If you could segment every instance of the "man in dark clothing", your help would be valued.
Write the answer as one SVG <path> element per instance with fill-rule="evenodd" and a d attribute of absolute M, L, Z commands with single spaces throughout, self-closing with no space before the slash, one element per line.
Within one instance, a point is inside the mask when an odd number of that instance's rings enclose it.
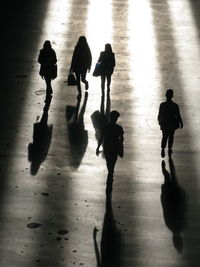
<path fill-rule="evenodd" d="M 165 149 L 168 141 L 168 152 L 170 157 L 172 153 L 172 151 L 175 130 L 179 128 L 183 128 L 183 124 L 178 104 L 172 101 L 173 93 L 173 91 L 174 90 L 171 89 L 167 90 L 166 95 L 167 100 L 164 102 L 160 104 L 158 116 L 158 120 L 160 127 L 162 131 L 161 152 L 161 156 L 164 157 L 165 155 Z"/>
<path fill-rule="evenodd" d="M 110 123 L 103 128 L 101 132 L 101 134 L 96 151 L 96 154 L 98 157 L 99 153 L 99 149 L 102 144 L 103 148 L 107 166 L 108 172 L 108 179 L 112 179 L 114 171 L 114 169 L 118 156 L 123 157 L 123 140 L 124 140 L 123 136 L 124 132 L 122 126 L 116 124 L 117 120 L 120 115 L 120 113 L 116 111 L 112 111 L 110 114 Z"/>

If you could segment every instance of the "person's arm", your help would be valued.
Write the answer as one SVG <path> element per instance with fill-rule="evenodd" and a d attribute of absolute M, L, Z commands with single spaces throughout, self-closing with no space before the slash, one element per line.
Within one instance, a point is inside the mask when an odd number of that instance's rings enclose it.
<path fill-rule="evenodd" d="M 115 54 L 113 52 L 113 67 L 115 67 L 116 63 L 115 58 Z"/>
<path fill-rule="evenodd" d="M 73 72 L 73 69 L 75 65 L 75 63 L 77 56 L 77 51 L 76 47 L 75 47 L 72 57 L 70 69 L 70 72 Z"/>
<path fill-rule="evenodd" d="M 121 133 L 119 137 L 120 141 L 122 141 L 123 143 L 124 139 L 124 131 L 122 125 L 121 128 Z"/>
<path fill-rule="evenodd" d="M 160 104 L 158 115 L 158 117 L 157 117 L 159 125 L 161 125 L 161 119 L 162 109 L 162 105 Z"/>
<path fill-rule="evenodd" d="M 57 62 L 57 59 L 55 51 L 53 49 L 53 55 L 54 59 L 52 60 L 54 60 L 54 64 L 58 63 Z"/>
<path fill-rule="evenodd" d="M 38 59 L 38 63 L 40 63 L 41 65 L 42 61 L 42 54 L 41 49 L 39 55 Z"/>
<path fill-rule="evenodd" d="M 101 62 L 103 58 L 103 52 L 101 52 L 99 57 L 98 62 Z"/>
<path fill-rule="evenodd" d="M 180 112 L 179 106 L 177 104 L 177 117 L 180 124 L 180 128 L 182 129 L 183 127 L 183 123 Z"/>
<path fill-rule="evenodd" d="M 95 226 L 93 230 L 93 234 L 94 246 L 95 252 L 97 263 L 97 267 L 101 267 L 102 266 L 101 263 L 101 259 L 100 254 L 97 243 L 96 237 L 98 229 L 97 229 Z"/>
<path fill-rule="evenodd" d="M 88 64 L 88 72 L 90 72 L 92 61 L 92 56 L 90 48 L 87 49 L 89 49 L 88 52 L 88 59 L 89 57 Z"/>

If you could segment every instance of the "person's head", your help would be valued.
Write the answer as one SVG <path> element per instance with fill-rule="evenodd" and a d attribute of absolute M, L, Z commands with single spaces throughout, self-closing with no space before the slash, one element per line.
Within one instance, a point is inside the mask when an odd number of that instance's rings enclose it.
<path fill-rule="evenodd" d="M 87 41 L 85 36 L 80 36 L 78 40 L 77 45 L 83 45 L 87 44 Z"/>
<path fill-rule="evenodd" d="M 173 94 L 173 90 L 172 89 L 168 89 L 166 92 L 166 98 L 170 100 L 171 98 L 172 100 Z"/>
<path fill-rule="evenodd" d="M 112 49 L 111 44 L 107 43 L 106 45 L 105 43 L 105 51 L 110 52 L 112 52 Z"/>
<path fill-rule="evenodd" d="M 44 49 L 48 49 L 51 48 L 51 44 L 49 40 L 46 40 L 44 43 L 43 47 Z"/>
<path fill-rule="evenodd" d="M 114 123 L 119 119 L 117 118 L 121 115 L 120 114 L 118 111 L 114 110 L 112 112 L 111 110 L 110 117 L 111 122 L 115 122 Z"/>

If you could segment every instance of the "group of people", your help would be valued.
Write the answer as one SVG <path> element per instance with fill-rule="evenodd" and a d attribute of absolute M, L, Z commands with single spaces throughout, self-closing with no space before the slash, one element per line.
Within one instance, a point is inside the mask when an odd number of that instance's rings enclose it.
<path fill-rule="evenodd" d="M 113 178 L 114 169 L 118 156 L 123 157 L 123 149 L 124 131 L 122 127 L 116 123 L 121 113 L 115 110 L 110 113 L 110 123 L 102 129 L 100 138 L 97 145 L 96 154 L 98 156 L 100 152 L 99 151 L 101 145 L 103 145 L 104 154 L 107 163 L 108 175 L 107 183 L 111 186 Z M 183 128 L 183 124 L 178 104 L 172 101 L 173 95 L 173 89 L 166 90 L 166 101 L 161 103 L 159 108 L 158 121 L 162 132 L 161 151 L 161 156 L 165 158 L 165 150 L 168 145 L 168 154 L 171 158 L 175 130 L 179 128 Z M 81 97 L 81 81 L 85 86 L 85 90 L 88 90 L 89 84 L 86 78 L 87 74 L 91 69 L 92 59 L 91 51 L 85 36 L 80 36 L 74 50 L 71 61 L 70 72 L 75 73 L 77 84 L 78 96 Z M 52 96 L 51 80 L 57 78 L 57 65 L 56 67 L 57 60 L 55 51 L 52 49 L 50 41 L 46 40 L 44 43 L 43 47 L 40 51 L 38 61 L 41 65 L 39 74 L 46 82 L 46 97 L 45 101 Z M 101 83 L 102 95 L 104 91 L 106 82 L 107 82 L 107 90 L 110 91 L 111 77 L 113 73 L 115 65 L 115 54 L 113 53 L 111 45 L 107 43 L 105 46 L 105 50 L 101 52 L 98 60 L 101 64 Z"/>
<path fill-rule="evenodd" d="M 85 86 L 85 90 L 88 90 L 89 84 L 86 78 L 88 72 L 90 72 L 92 63 L 92 56 L 91 51 L 85 36 L 80 36 L 76 45 L 75 46 L 72 57 L 70 69 L 69 68 L 70 73 L 75 73 L 77 87 L 78 93 L 78 97 L 81 97 L 81 81 Z M 56 54 L 54 50 L 51 46 L 50 40 L 45 40 L 43 47 L 40 51 L 38 61 L 41 64 L 39 73 L 42 78 L 45 79 L 46 85 L 46 99 L 50 97 L 53 93 L 51 85 L 51 81 L 57 77 L 57 64 L 56 66 L 57 61 Z M 111 44 L 107 43 L 105 46 L 105 50 L 101 52 L 98 60 L 101 64 L 101 83 L 102 93 L 105 89 L 105 85 L 107 81 L 107 89 L 110 90 L 111 78 L 114 70 L 115 64 L 115 54 L 113 53 Z"/>

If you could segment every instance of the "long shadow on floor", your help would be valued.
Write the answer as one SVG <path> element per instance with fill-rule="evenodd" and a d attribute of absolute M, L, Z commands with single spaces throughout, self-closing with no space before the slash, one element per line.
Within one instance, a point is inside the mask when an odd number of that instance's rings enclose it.
<path fill-rule="evenodd" d="M 67 106 L 66 109 L 66 117 L 68 125 L 68 136 L 71 154 L 70 159 L 70 166 L 77 168 L 80 166 L 81 162 L 86 150 L 88 142 L 88 132 L 85 128 L 84 119 L 84 115 L 86 107 L 88 97 L 88 93 L 86 91 L 84 99 L 80 112 L 79 112 L 81 100 L 82 99 L 78 97 L 76 106 Z"/>
<path fill-rule="evenodd" d="M 183 250 L 183 243 L 181 235 L 181 232 L 184 230 L 185 222 L 186 196 L 185 193 L 178 183 L 178 180 L 176 176 L 175 168 L 173 160 L 170 157 L 169 162 L 170 171 L 169 173 L 166 169 L 166 164 L 164 160 L 163 160 L 161 165 L 162 169 L 162 172 L 164 176 L 164 182 L 162 186 L 161 187 L 161 202 L 163 210 L 163 215 L 165 222 L 166 226 L 172 231 L 173 237 L 173 242 L 174 246 L 180 254 Z"/>
<path fill-rule="evenodd" d="M 116 226 L 113 213 L 112 204 L 111 194 L 109 194 L 106 198 L 106 207 L 102 231 L 100 250 L 99 250 L 96 238 L 97 234 L 98 231 L 96 227 L 93 230 L 93 235 L 94 245 L 97 263 L 97 267 L 120 267 L 121 265 L 121 235 L 119 230 Z"/>
<path fill-rule="evenodd" d="M 46 103 L 43 110 L 43 114 L 40 121 L 33 124 L 33 143 L 29 143 L 28 148 L 28 159 L 31 163 L 30 171 L 32 175 L 36 175 L 39 169 L 42 162 L 46 159 L 51 142 L 52 134 L 53 130 L 53 126 L 52 124 L 48 125 L 48 112 L 50 105 L 51 101 L 50 97 L 46 102 Z"/>

